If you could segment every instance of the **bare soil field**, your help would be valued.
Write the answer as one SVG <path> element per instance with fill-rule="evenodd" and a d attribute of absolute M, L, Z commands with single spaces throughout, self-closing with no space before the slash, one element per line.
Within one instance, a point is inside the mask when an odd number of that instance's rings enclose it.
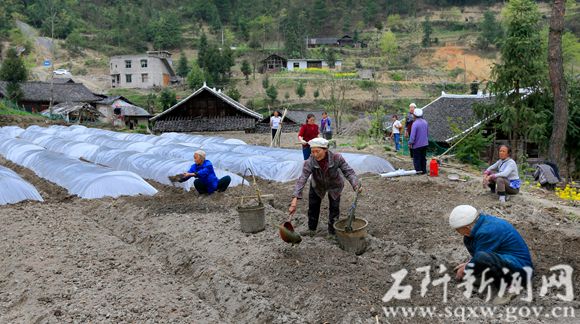
<path fill-rule="evenodd" d="M 472 177 L 466 182 L 449 182 L 446 177 L 411 176 L 387 179 L 368 174 L 361 175 L 365 191 L 358 200 L 357 216 L 369 220 L 368 250 L 359 256 L 343 251 L 321 231 L 314 237 L 304 237 L 301 244 L 292 246 L 282 241 L 275 226 L 285 221 L 294 183 L 258 182 L 262 192 L 276 197 L 266 205 L 266 230 L 255 234 L 242 234 L 236 210 L 240 195 L 250 193 L 250 188 L 237 187 L 207 197 L 154 183 L 159 193 L 152 197 L 123 197 L 116 199 L 84 200 L 70 195 L 63 189 L 4 159 L 0 159 L 0 164 L 9 167 L 37 187 L 46 202 L 27 202 L 0 207 L 0 323 L 161 323 L 443 323 L 460 322 L 458 318 L 387 318 L 382 309 L 386 306 L 401 305 L 449 307 L 490 305 L 480 295 L 467 299 L 454 279 L 450 280 L 448 300 L 444 303 L 442 286 L 430 286 L 424 298 L 419 294 L 423 276 L 414 269 L 430 265 L 433 279 L 440 278 L 439 265 L 444 265 L 452 277 L 452 267 L 468 258 L 461 237 L 448 226 L 447 216 L 455 205 L 468 203 L 513 223 L 529 244 L 537 272 L 534 278 L 534 301 L 529 303 L 516 299 L 509 306 L 569 307 L 580 308 L 577 297 L 571 302 L 562 302 L 555 296 L 564 289 L 552 289 L 544 296 L 539 296 L 542 275 L 551 275 L 550 268 L 561 263 L 580 269 L 580 226 L 569 217 L 570 213 L 578 215 L 578 208 L 542 202 L 534 191 L 526 190 L 504 205 L 499 205 L 495 196 L 483 191 L 478 175 L 458 169 L 443 168 L 442 173 L 455 172 Z M 385 303 L 381 300 L 394 282 L 392 274 L 402 269 L 410 270 L 403 284 L 413 285 L 412 300 Z M 268 142 L 267 134 L 226 133 L 217 135 L 240 138 L 251 143 L 264 144 Z M 409 158 L 391 156 L 373 146 L 369 150 L 385 157 L 397 168 L 410 168 Z M 307 201 L 301 201 L 293 222 L 299 231 L 306 228 Z M 345 217 L 355 194 L 348 185 L 341 198 L 341 218 Z M 536 318 L 532 316 L 517 321 L 533 323 L 575 323 L 577 319 Z M 328 204 L 324 200 L 319 229 L 326 229 Z M 580 296 L 580 276 L 574 271 L 573 278 L 575 296 Z M 293 146 L 294 134 L 284 134 L 283 145 Z M 500 322 L 503 318 L 479 318 L 467 322 Z M 351 150 L 340 146 L 338 151 Z"/>

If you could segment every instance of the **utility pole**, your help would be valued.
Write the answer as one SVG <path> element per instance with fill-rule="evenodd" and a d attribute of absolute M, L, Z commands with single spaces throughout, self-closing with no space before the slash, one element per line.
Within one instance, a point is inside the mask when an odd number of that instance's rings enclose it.
<path fill-rule="evenodd" d="M 55 3 L 51 2 L 51 52 L 52 56 L 51 69 L 50 68 L 51 74 L 50 96 L 49 109 L 49 118 L 53 119 L 52 118 L 53 116 L 54 82 L 54 73 L 55 53 L 54 30 L 54 22 L 56 14 L 55 10 L 54 9 L 54 4 Z"/>

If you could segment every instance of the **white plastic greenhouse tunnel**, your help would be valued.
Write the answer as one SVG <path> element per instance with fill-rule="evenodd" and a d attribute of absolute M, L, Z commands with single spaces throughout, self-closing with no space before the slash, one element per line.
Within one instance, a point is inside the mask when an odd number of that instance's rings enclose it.
<path fill-rule="evenodd" d="M 2 166 L 0 166 L 0 205 L 13 204 L 26 200 L 43 201 L 41 196 L 35 187 L 21 178 L 17 173 L 10 169 Z"/>
<path fill-rule="evenodd" d="M 0 128 L 0 135 L 15 141 L 0 145 L 0 154 L 18 164 L 24 165 L 31 156 L 41 156 L 45 159 L 54 159 L 62 163 L 76 163 L 80 165 L 89 166 L 95 170 L 128 172 L 139 178 L 153 180 L 163 184 L 178 186 L 189 191 L 193 183 L 193 178 L 181 184 L 170 184 L 168 177 L 186 171 L 193 162 L 193 152 L 201 148 L 207 153 L 206 158 L 212 162 L 219 178 L 228 175 L 232 178 L 230 187 L 242 184 L 242 175 L 250 170 L 258 177 L 268 180 L 283 182 L 295 180 L 300 176 L 304 162 L 301 150 L 274 148 L 247 144 L 239 139 L 228 139 L 217 136 L 207 136 L 176 133 L 165 133 L 159 136 L 116 132 L 77 125 L 69 127 L 61 126 L 52 126 L 48 127 L 30 126 L 26 130 L 13 126 Z M 371 155 L 348 153 L 342 153 L 349 164 L 358 174 L 369 173 L 377 174 L 394 171 L 392 165 L 384 159 Z M 27 163 L 36 173 L 44 177 L 59 177 L 50 173 L 46 174 L 42 172 L 43 167 Z M 69 191 L 73 188 L 66 182 L 71 180 L 64 176 L 60 181 Z"/>
<path fill-rule="evenodd" d="M 80 126 L 53 126 L 46 128 L 31 126 L 20 136 L 24 138 L 36 138 L 48 134 L 59 137 L 71 139 L 103 147 L 128 150 L 157 155 L 164 158 L 170 158 L 192 162 L 193 152 L 198 149 L 203 149 L 207 154 L 207 159 L 211 161 L 217 170 L 229 171 L 242 176 L 247 169 L 252 170 L 255 175 L 263 179 L 281 182 L 285 182 L 297 179 L 301 172 L 303 164 L 302 150 L 274 148 L 252 145 L 248 145 L 239 139 L 227 139 L 220 137 L 172 133 L 165 133 L 159 136 L 151 135 L 123 133 Z M 372 173 L 377 174 L 394 171 L 392 165 L 383 158 L 371 155 L 348 153 L 341 153 L 357 174 Z M 150 178 L 163 183 L 160 179 Z"/>
<path fill-rule="evenodd" d="M 116 197 L 126 195 L 130 196 L 139 195 L 154 195 L 158 191 L 133 172 L 123 171 L 115 171 L 95 164 L 85 163 L 78 159 L 47 150 L 43 147 L 22 139 L 12 138 L 0 135 L 0 155 L 17 164 L 32 170 L 40 177 L 50 181 L 68 190 L 70 194 L 77 195 L 82 198 L 93 199 L 107 197 Z"/>

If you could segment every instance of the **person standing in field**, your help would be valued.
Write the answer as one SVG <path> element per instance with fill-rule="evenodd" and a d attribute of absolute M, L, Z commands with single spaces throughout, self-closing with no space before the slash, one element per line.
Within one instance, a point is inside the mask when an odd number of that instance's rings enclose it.
<path fill-rule="evenodd" d="M 311 140 L 318 137 L 319 133 L 319 129 L 316 123 L 314 114 L 309 113 L 307 117 L 306 123 L 302 125 L 300 129 L 298 134 L 298 138 L 302 146 L 304 160 L 308 160 L 311 153 L 311 149 L 308 143 Z"/>

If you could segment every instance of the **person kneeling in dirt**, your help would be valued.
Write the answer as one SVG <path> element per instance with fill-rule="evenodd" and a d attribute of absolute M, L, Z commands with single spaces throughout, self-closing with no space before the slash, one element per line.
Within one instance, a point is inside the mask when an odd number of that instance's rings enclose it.
<path fill-rule="evenodd" d="M 466 271 L 470 271 L 471 275 L 476 278 L 475 284 L 482 284 L 483 274 L 486 281 L 493 277 L 492 287 L 499 288 L 502 278 L 507 285 L 518 285 L 511 282 L 513 277 L 519 275 L 522 287 L 526 285 L 533 272 L 533 265 L 529 249 L 523 238 L 513 226 L 505 220 L 478 212 L 476 208 L 470 205 L 459 205 L 453 209 L 449 217 L 449 225 L 464 237 L 464 244 L 471 256 L 470 260 L 455 267 L 457 281 L 465 278 Z M 503 303 L 516 296 L 507 294 L 494 300 L 494 303 Z"/>
<path fill-rule="evenodd" d="M 302 193 L 308 179 L 312 175 L 309 192 L 308 221 L 308 227 L 309 231 L 305 234 L 311 236 L 315 235 L 318 224 L 321 202 L 328 191 L 329 209 L 328 234 L 335 236 L 334 222 L 339 218 L 340 197 L 344 186 L 343 176 L 348 180 L 354 190 L 361 192 L 362 188 L 356 176 L 355 172 L 348 164 L 342 155 L 328 150 L 328 140 L 321 138 L 316 138 L 309 141 L 308 143 L 311 148 L 311 156 L 304 163 L 302 173 L 296 184 L 289 210 L 290 220 L 296 211 L 298 199 L 302 199 Z"/>
<path fill-rule="evenodd" d="M 231 181 L 230 176 L 225 176 L 218 180 L 214 171 L 212 163 L 208 160 L 206 160 L 206 152 L 199 150 L 194 153 L 194 163 L 187 172 L 183 173 L 183 177 L 178 181 L 184 182 L 193 177 L 195 177 L 194 186 L 199 194 L 211 194 L 216 191 L 221 192 L 225 191 L 228 187 Z"/>
<path fill-rule="evenodd" d="M 499 160 L 485 170 L 483 180 L 484 188 L 487 184 L 491 190 L 492 193 L 498 192 L 500 202 L 506 202 L 506 194 L 513 195 L 518 194 L 521 183 L 519 177 L 518 168 L 516 162 L 510 157 L 511 151 L 510 147 L 506 145 L 501 145 L 499 148 Z"/>

